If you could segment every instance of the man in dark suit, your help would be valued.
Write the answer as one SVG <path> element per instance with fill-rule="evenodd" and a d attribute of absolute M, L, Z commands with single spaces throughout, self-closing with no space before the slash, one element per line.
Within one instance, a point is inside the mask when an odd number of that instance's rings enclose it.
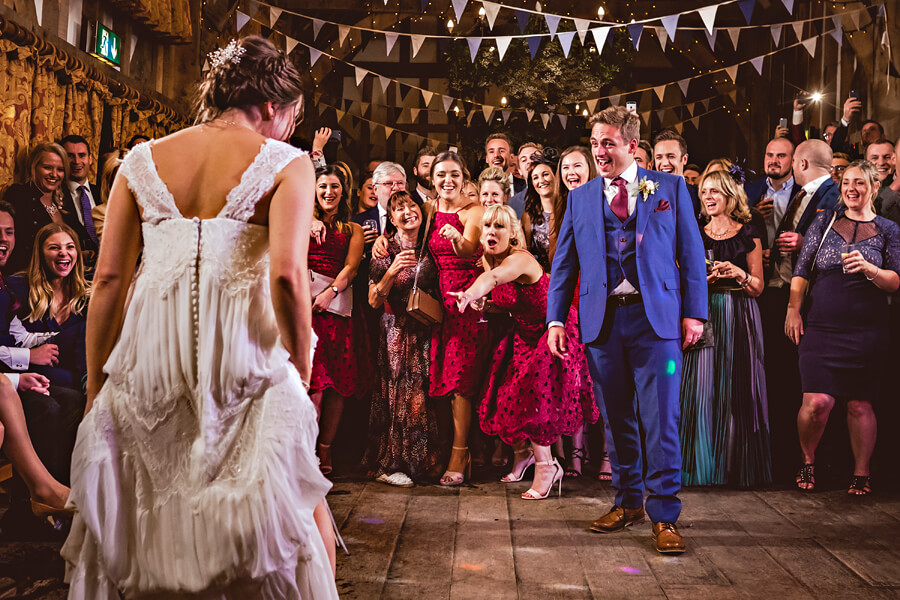
<path fill-rule="evenodd" d="M 421 206 L 425 202 L 431 197 L 433 185 L 431 178 L 431 169 L 433 161 L 438 153 L 432 146 L 424 146 L 417 152 L 413 169 L 413 173 L 416 184 L 415 188 L 411 193 L 412 198 Z"/>
<path fill-rule="evenodd" d="M 600 176 L 571 191 L 559 234 L 551 275 L 547 306 L 548 342 L 552 354 L 563 360 L 567 351 L 563 327 L 579 280 L 579 324 L 599 405 L 611 436 L 608 441 L 616 499 L 613 508 L 590 526 L 593 531 L 604 533 L 618 531 L 649 516 L 656 548 L 660 553 L 681 553 L 686 546 L 675 524 L 682 509 L 679 497 L 681 465 L 679 392 L 683 348 L 698 341 L 709 312 L 703 244 L 683 177 L 641 169 L 634 160 L 640 131 L 640 119 L 623 107 L 612 106 L 591 117 L 591 148 Z M 642 444 L 646 448 L 647 476 L 642 475 Z"/>
<path fill-rule="evenodd" d="M 766 148 L 764 162 L 765 177 L 752 182 L 748 182 L 745 186 L 749 207 L 757 209 L 765 220 L 767 237 L 764 248 L 772 248 L 778 223 L 780 223 L 790 201 L 800 190 L 800 186 L 795 183 L 791 167 L 794 150 L 793 142 L 783 137 L 771 139 Z M 768 258 L 768 253 L 764 251 L 764 263 Z"/>
<path fill-rule="evenodd" d="M 64 210 L 78 219 L 69 219 L 69 223 L 79 236 L 86 266 L 90 266 L 94 264 L 99 246 L 99 241 L 90 211 L 101 202 L 99 187 L 87 181 L 93 161 L 89 144 L 84 137 L 77 135 L 69 135 L 60 140 L 60 144 L 65 150 L 69 158 L 69 178 L 64 188 L 63 203 Z"/>
<path fill-rule="evenodd" d="M 683 137 L 673 130 L 665 129 L 654 138 L 653 147 L 653 162 L 657 171 L 672 174 L 683 177 L 685 166 L 688 160 L 688 155 L 686 142 Z M 697 185 L 687 184 L 687 188 L 690 195 L 694 213 L 699 223 L 702 217 Z"/>

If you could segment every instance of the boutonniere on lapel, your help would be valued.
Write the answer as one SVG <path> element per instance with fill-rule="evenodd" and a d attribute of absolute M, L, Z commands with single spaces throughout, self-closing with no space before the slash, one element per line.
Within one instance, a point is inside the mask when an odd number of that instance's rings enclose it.
<path fill-rule="evenodd" d="M 654 194 L 659 187 L 657 182 L 650 180 L 645 176 L 639 181 L 638 186 L 638 191 L 641 195 L 642 201 L 646 201 L 649 196 Z"/>

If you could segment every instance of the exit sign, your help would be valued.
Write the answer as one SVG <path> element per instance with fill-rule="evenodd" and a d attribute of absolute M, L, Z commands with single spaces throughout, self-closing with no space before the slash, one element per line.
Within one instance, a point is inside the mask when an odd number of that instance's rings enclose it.
<path fill-rule="evenodd" d="M 118 35 L 100 23 L 95 23 L 93 29 L 93 36 L 90 37 L 89 53 L 115 66 L 119 66 L 121 61 L 121 49 L 122 51 L 121 39 Z"/>

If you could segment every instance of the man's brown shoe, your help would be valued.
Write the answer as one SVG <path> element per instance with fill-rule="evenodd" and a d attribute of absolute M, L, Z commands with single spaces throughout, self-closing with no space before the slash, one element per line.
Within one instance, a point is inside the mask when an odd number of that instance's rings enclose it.
<path fill-rule="evenodd" d="M 668 554 L 678 554 L 685 552 L 685 544 L 684 540 L 680 534 L 675 523 L 663 522 L 652 522 L 652 529 L 653 537 L 656 544 L 656 548 L 658 552 Z"/>
<path fill-rule="evenodd" d="M 643 522 L 646 516 L 643 507 L 632 509 L 614 506 L 609 512 L 593 522 L 589 530 L 600 533 L 608 533 L 621 530 L 630 525 L 637 523 Z"/>

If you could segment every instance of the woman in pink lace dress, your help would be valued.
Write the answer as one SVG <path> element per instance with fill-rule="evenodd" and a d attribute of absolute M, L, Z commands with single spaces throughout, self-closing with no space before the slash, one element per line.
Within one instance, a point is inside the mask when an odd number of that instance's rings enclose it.
<path fill-rule="evenodd" d="M 313 360 L 310 396 L 320 413 L 320 431 L 317 450 L 323 473 L 328 474 L 332 471 L 331 446 L 341 418 L 345 398 L 359 396 L 367 390 L 369 376 L 366 364 L 356 360 L 354 328 L 350 317 L 333 313 L 336 296 L 351 286 L 362 257 L 364 244 L 362 227 L 350 221 L 349 193 L 342 171 L 330 165 L 317 170 L 315 218 L 325 223 L 325 235 L 321 243 L 314 238 L 310 240 L 308 264 L 310 270 L 331 281 L 323 291 L 313 298 L 313 328 L 319 340 Z"/>
<path fill-rule="evenodd" d="M 486 433 L 499 436 L 513 446 L 530 439 L 536 467 L 534 481 L 530 489 L 522 495 L 523 499 L 532 500 L 546 498 L 556 482 L 561 482 L 563 470 L 551 453 L 550 446 L 562 435 L 572 435 L 585 421 L 596 422 L 598 413 L 583 347 L 577 343 L 578 335 L 572 311 L 565 328 L 570 350 L 565 360 L 558 360 L 551 355 L 546 345 L 545 321 L 549 278 L 532 254 L 521 250 L 524 239 L 513 209 L 505 206 L 492 206 L 485 210 L 483 221 L 484 272 L 464 291 L 451 293 L 462 315 L 468 306 L 483 308 L 485 296 L 489 294 L 493 305 L 512 314 L 514 327 L 494 351 L 486 391 L 479 409 L 480 424 Z"/>
<path fill-rule="evenodd" d="M 458 486 L 464 482 L 464 473 L 471 461 L 467 443 L 472 411 L 471 400 L 480 393 L 489 350 L 487 322 L 481 322 L 476 312 L 463 313 L 457 310 L 455 299 L 451 294 L 470 285 L 477 275 L 476 262 L 481 253 L 480 243 L 482 208 L 478 201 L 473 201 L 462 192 L 465 169 L 462 159 L 455 152 L 443 152 L 435 158 L 432 168 L 432 179 L 437 197 L 437 205 L 429 233 L 428 245 L 439 271 L 438 278 L 439 287 L 444 306 L 443 322 L 431 348 L 430 392 L 433 397 L 451 396 L 454 429 L 453 446 L 447 470 L 440 480 L 442 485 Z"/>

